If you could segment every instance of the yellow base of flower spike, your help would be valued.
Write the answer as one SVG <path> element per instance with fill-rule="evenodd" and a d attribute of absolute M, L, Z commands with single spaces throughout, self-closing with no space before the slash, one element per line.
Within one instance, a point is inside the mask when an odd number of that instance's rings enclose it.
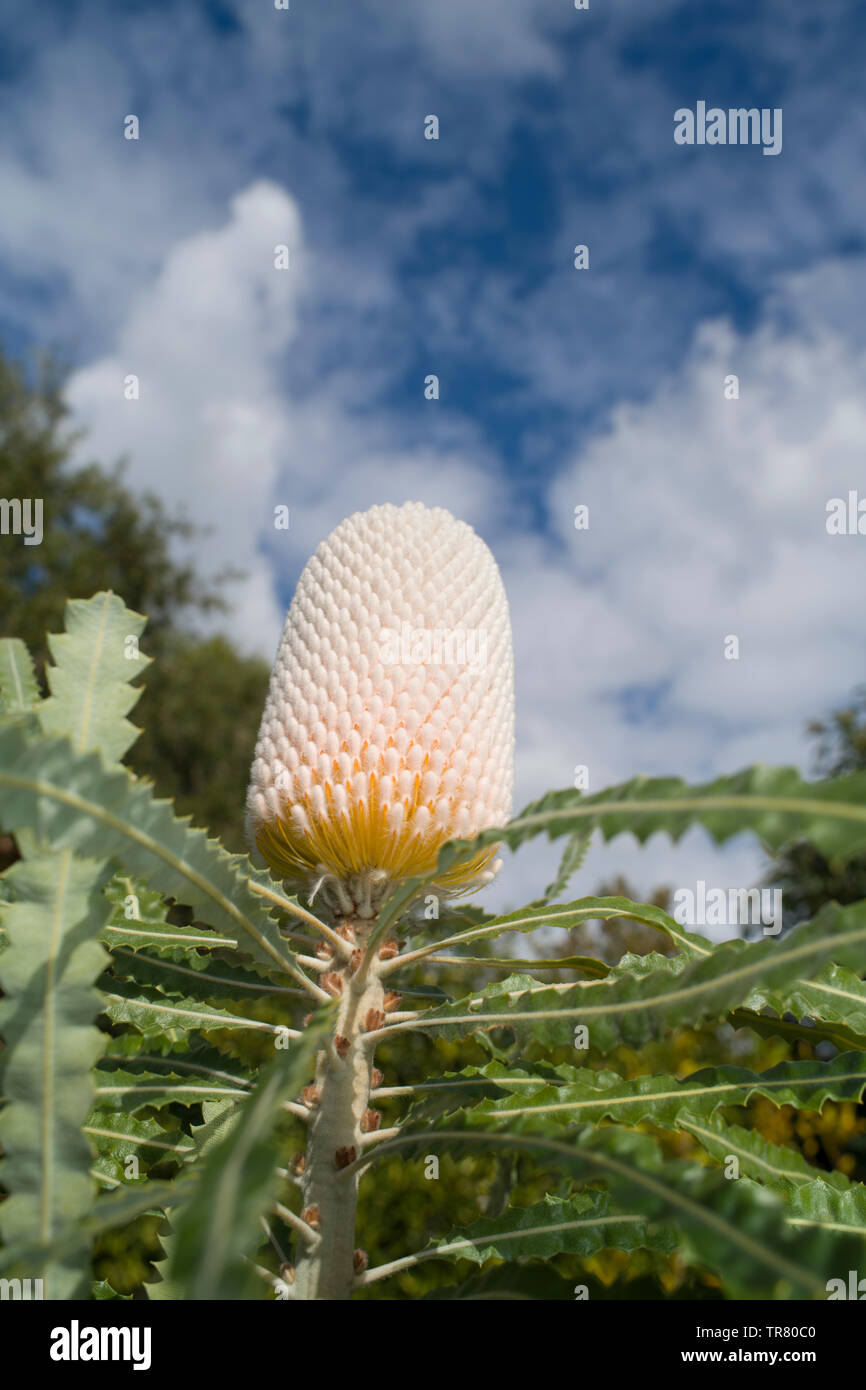
<path fill-rule="evenodd" d="M 264 822 L 256 833 L 256 845 L 269 867 L 281 878 L 306 882 L 314 880 L 325 869 L 342 881 L 373 871 L 382 871 L 392 883 L 428 873 L 434 868 L 442 841 L 428 840 L 422 843 L 412 834 L 395 835 L 385 829 L 384 815 L 374 819 L 366 806 L 352 808 L 348 816 L 336 823 L 320 820 L 312 822 L 310 834 L 300 832 L 287 817 Z M 493 845 L 480 851 L 470 859 L 445 871 L 432 887 L 438 888 L 451 897 L 471 891 L 487 881 L 498 847 Z"/>

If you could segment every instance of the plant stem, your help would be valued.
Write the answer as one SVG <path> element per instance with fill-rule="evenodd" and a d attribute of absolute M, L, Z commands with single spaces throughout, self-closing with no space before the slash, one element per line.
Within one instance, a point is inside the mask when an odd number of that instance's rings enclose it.
<path fill-rule="evenodd" d="M 341 1180 L 341 1171 L 361 1153 L 364 1118 L 369 1106 L 373 1048 L 364 1038 L 383 1017 L 383 990 L 377 958 L 368 962 L 366 970 L 353 971 L 351 960 L 336 967 L 328 979 L 342 982 L 337 1020 L 330 1046 L 318 1055 L 315 1080 L 318 1096 L 309 1127 L 305 1169 L 301 1181 L 304 1218 L 322 1237 L 316 1245 L 299 1250 L 291 1298 L 306 1300 L 348 1300 L 354 1284 L 355 1224 L 359 1174 Z M 376 922 L 347 917 L 341 927 L 357 948 L 363 950 Z"/>

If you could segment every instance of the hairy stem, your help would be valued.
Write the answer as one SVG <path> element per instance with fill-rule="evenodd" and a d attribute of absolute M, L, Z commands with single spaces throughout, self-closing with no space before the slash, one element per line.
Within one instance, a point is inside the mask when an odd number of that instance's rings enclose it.
<path fill-rule="evenodd" d="M 383 992 L 378 957 L 368 962 L 365 970 L 358 969 L 359 958 L 357 954 L 321 978 L 340 993 L 337 1020 L 330 1044 L 318 1057 L 304 1171 L 301 1179 L 303 1219 L 319 1234 L 320 1240 L 299 1250 L 291 1297 L 306 1300 L 343 1300 L 349 1298 L 355 1279 L 355 1224 L 359 1174 L 341 1178 L 342 1171 L 360 1155 L 363 1137 L 375 1120 L 369 1106 L 373 1049 L 365 1037 L 384 1022 Z M 363 951 L 375 923 L 347 917 L 341 925 L 341 936 L 347 938 L 355 951 Z"/>

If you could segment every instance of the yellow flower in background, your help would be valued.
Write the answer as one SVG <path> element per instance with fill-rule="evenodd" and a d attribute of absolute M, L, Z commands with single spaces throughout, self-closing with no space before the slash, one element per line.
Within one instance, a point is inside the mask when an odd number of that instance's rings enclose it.
<path fill-rule="evenodd" d="M 247 804 L 247 830 L 270 867 L 281 877 L 324 888 L 326 898 L 339 910 L 369 917 L 393 884 L 431 869 L 443 842 L 506 823 L 512 808 L 514 740 L 513 651 L 507 600 L 496 561 L 472 528 L 443 509 L 408 503 L 377 506 L 346 519 L 318 548 L 301 575 L 281 636 L 256 747 Z M 445 894 L 462 893 L 491 880 L 500 865 L 493 847 L 444 874 L 435 889 Z"/>

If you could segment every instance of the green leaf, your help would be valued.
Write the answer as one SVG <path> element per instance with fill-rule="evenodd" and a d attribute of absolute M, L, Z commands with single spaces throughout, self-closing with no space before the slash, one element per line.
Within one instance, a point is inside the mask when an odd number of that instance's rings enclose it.
<path fill-rule="evenodd" d="M 722 1017 L 758 987 L 778 988 L 821 971 L 831 953 L 838 964 L 856 964 L 862 957 L 866 936 L 866 902 L 843 908 L 831 903 L 811 922 L 801 924 L 781 940 L 765 939 L 752 943 L 731 941 L 693 958 L 626 957 L 603 980 L 541 985 L 520 974 L 490 986 L 479 994 L 432 1010 L 415 1019 L 388 1026 L 388 1037 L 402 1031 L 435 1029 L 438 1036 L 461 1037 L 480 1029 L 508 1027 L 550 1046 L 571 1043 L 576 1025 L 587 1026 L 591 1045 L 604 1051 L 622 1041 L 634 1046 L 661 1035 L 668 1026 L 693 1025 L 705 1018 Z"/>
<path fill-rule="evenodd" d="M 117 857 L 131 873 L 143 874 L 156 890 L 198 910 L 215 929 L 238 941 L 251 957 L 290 975 L 318 997 L 325 993 L 311 983 L 296 965 L 275 921 L 250 888 L 242 868 L 247 860 L 229 854 L 186 820 L 175 818 L 169 802 L 156 800 L 149 785 L 134 781 L 125 769 L 106 770 L 96 755 L 75 756 L 66 740 L 30 740 L 17 725 L 0 728 L 0 789 L 4 794 L 3 811 L 5 827 L 30 826 L 57 847 L 72 847 L 79 854 Z"/>
<path fill-rule="evenodd" d="M 570 1126 L 577 1122 L 612 1120 L 629 1125 L 649 1123 L 671 1129 L 711 1117 L 722 1106 L 744 1106 L 759 1095 L 779 1106 L 790 1105 L 805 1111 L 819 1112 L 827 1100 L 857 1102 L 866 1090 L 866 1053 L 849 1053 L 828 1061 L 784 1061 L 760 1074 L 729 1065 L 700 1069 L 681 1081 L 666 1075 L 647 1075 L 626 1079 L 614 1072 L 558 1066 L 545 1078 L 511 1070 L 496 1062 L 406 1090 L 413 1092 L 428 1090 L 447 1096 L 464 1087 L 471 1091 L 486 1085 L 517 1093 L 487 1097 L 466 1112 L 476 1127 L 486 1124 L 501 1127 L 518 1120 L 525 1131 L 537 1120 L 543 1130 L 552 1122 Z M 419 1118 L 430 1112 L 420 1108 Z"/>
<path fill-rule="evenodd" d="M 504 957 L 481 957 L 461 955 L 452 959 L 463 966 L 484 969 L 515 969 L 519 971 L 578 970 L 592 978 L 601 979 L 609 974 L 611 967 L 598 958 L 589 956 L 567 956 L 546 958 Z M 409 989 L 401 985 L 401 992 L 404 996 L 422 991 Z M 436 955 L 428 957 L 429 964 L 442 959 Z"/>
<path fill-rule="evenodd" d="M 445 1240 L 434 1242 L 415 1254 L 369 1270 L 358 1282 L 368 1285 L 430 1259 L 465 1259 L 481 1265 L 488 1260 L 549 1259 L 564 1252 L 586 1257 L 606 1248 L 630 1252 L 642 1248 L 669 1253 L 676 1248 L 676 1236 L 669 1227 L 649 1228 L 644 1218 L 613 1211 L 609 1192 L 585 1191 L 564 1199 L 548 1196 L 530 1207 L 514 1207 L 495 1219 L 482 1219 L 465 1228 L 452 1231 Z"/>
<path fill-rule="evenodd" d="M 814 1181 L 820 1173 L 798 1150 L 769 1143 L 758 1131 L 727 1124 L 718 1114 L 711 1119 L 698 1119 L 686 1113 L 679 1117 L 678 1126 L 694 1136 L 709 1155 L 724 1165 L 732 1158 L 736 1159 L 739 1170 L 737 1177 L 746 1176 L 775 1188 L 782 1187 L 786 1191 L 789 1184 L 797 1185 Z M 823 1175 L 835 1188 L 848 1187 L 848 1182 L 841 1173 Z"/>
<path fill-rule="evenodd" d="M 572 788 L 553 792 L 527 807 L 502 830 L 486 831 L 473 843 L 505 842 L 513 849 L 524 841 L 544 832 L 551 838 L 597 826 L 606 841 L 623 832 L 633 833 L 641 843 L 661 829 L 677 840 L 694 824 L 702 824 L 718 844 L 747 829 L 775 850 L 795 839 L 807 839 L 826 857 L 849 858 L 866 850 L 866 772 L 815 782 L 805 782 L 796 769 L 758 766 L 693 787 L 677 778 L 638 778 L 587 797 Z"/>
<path fill-rule="evenodd" d="M 210 949 L 216 947 L 225 950 L 234 950 L 238 943 L 201 927 L 167 922 L 159 922 L 152 919 L 142 920 L 131 919 L 121 924 L 115 913 L 104 929 L 100 940 L 114 953 L 120 946 L 127 952 L 145 950 L 167 955 L 179 950 L 192 953 L 199 949 Z"/>
<path fill-rule="evenodd" d="M 537 904 L 486 921 L 481 925 L 458 932 L 435 943 L 436 952 L 459 945 L 491 939 L 507 933 L 531 932 L 540 928 L 569 930 L 585 921 L 624 918 L 654 927 L 671 940 L 687 955 L 704 957 L 712 954 L 712 945 L 704 938 L 685 930 L 660 908 L 652 904 L 635 903 L 623 897 L 587 897 L 568 904 Z"/>
<path fill-rule="evenodd" d="M 828 1041 L 841 1051 L 850 1050 L 863 1051 L 866 1047 L 866 1036 L 857 1033 L 841 1024 L 830 1024 L 820 1020 L 807 1021 L 802 1023 L 780 1018 L 768 1013 L 758 1013 L 738 1007 L 728 1014 L 728 1021 L 735 1029 L 748 1028 L 762 1037 L 780 1037 L 790 1042 L 803 1041 L 813 1047 L 823 1041 Z"/>
<path fill-rule="evenodd" d="M 99 1197 L 89 1214 L 81 1220 L 76 1219 L 59 1228 L 52 1242 L 52 1256 L 55 1262 L 67 1262 L 82 1248 L 89 1248 L 92 1241 L 109 1231 L 124 1227 L 141 1214 L 170 1205 L 179 1210 L 197 1188 L 198 1176 L 194 1169 L 173 1181 L 148 1180 Z M 25 1274 L 45 1255 L 38 1241 L 32 1234 L 0 1248 L 0 1270 L 14 1274 L 17 1269 Z"/>
<path fill-rule="evenodd" d="M 45 1270 L 47 1296 L 53 1300 L 79 1296 L 89 1279 L 89 1251 L 81 1244 L 64 1260 L 53 1260 L 55 1233 L 69 1221 L 87 1214 L 94 1201 L 90 1149 L 81 1129 L 93 1102 L 92 1067 L 102 1051 L 103 1038 L 94 1024 L 102 1003 L 93 983 L 104 967 L 106 954 L 95 939 L 107 912 L 102 889 L 109 872 L 104 864 L 76 859 L 69 849 L 17 861 L 4 876 L 15 897 L 2 908 L 9 944 L 2 957 L 4 999 L 0 1005 L 0 1023 L 6 1043 L 3 1055 L 3 1086 L 8 1103 L 3 1112 L 3 1181 L 11 1194 L 0 1210 L 4 1240 L 11 1245 L 28 1239 L 39 1249 L 38 1265 Z"/>
<path fill-rule="evenodd" d="M 133 951 L 120 947 L 111 951 L 111 969 L 113 977 L 131 981 L 138 985 L 151 985 L 170 996 L 182 992 L 193 998 L 206 1002 L 217 1000 L 235 1002 L 240 991 L 259 998 L 271 995 L 278 1001 L 285 1002 L 293 998 L 307 998 L 304 992 L 292 986 L 274 984 L 268 976 L 224 962 L 218 957 L 199 954 L 186 954 L 182 951 L 164 953 L 162 957 L 154 957 L 144 950 Z M 165 954 L 172 954 L 180 958 L 166 959 Z"/>
<path fill-rule="evenodd" d="M 134 1117 L 122 1111 L 105 1111 L 98 1109 L 91 1112 L 84 1129 L 99 1154 L 106 1156 L 121 1166 L 126 1158 L 137 1157 L 145 1166 L 152 1166 L 169 1158 L 181 1163 L 195 1153 L 193 1142 L 178 1130 L 166 1130 L 154 1119 Z"/>
<path fill-rule="evenodd" d="M 113 876 L 106 889 L 106 895 L 112 904 L 112 910 L 101 939 L 110 950 L 120 947 L 133 951 L 146 948 L 160 955 L 171 955 L 176 948 L 193 954 L 199 948 L 220 947 L 233 950 L 238 943 L 200 926 L 172 924 L 167 919 L 168 909 L 161 894 L 149 889 L 144 881 L 120 874 Z"/>
<path fill-rule="evenodd" d="M 132 1113 L 147 1106 L 159 1107 L 175 1103 L 189 1105 L 220 1100 L 240 1101 L 252 1091 L 252 1084 L 239 1082 L 233 1085 L 196 1074 L 184 1074 L 175 1070 L 160 1074 L 146 1071 L 130 1072 L 118 1069 L 109 1071 L 97 1070 L 94 1075 L 97 1108 Z"/>
<path fill-rule="evenodd" d="M 799 980 L 790 988 L 775 991 L 765 987 L 758 987 L 744 1002 L 745 1006 L 754 1010 L 770 1007 L 779 1014 L 792 1013 L 801 1019 L 808 1018 L 816 1019 L 822 1024 L 840 1024 L 861 1037 L 866 1036 L 866 985 L 854 971 L 835 963 L 830 963 L 821 970 L 813 980 Z"/>
<path fill-rule="evenodd" d="M 145 1039 L 136 1033 L 128 1033 L 119 1037 L 106 1039 L 107 1048 L 99 1066 L 107 1072 L 128 1069 L 134 1074 L 154 1070 L 199 1076 L 211 1082 L 224 1083 L 232 1088 L 245 1085 L 250 1089 L 252 1084 L 250 1069 L 240 1062 L 225 1056 L 199 1034 L 183 1034 L 162 1052 L 155 1048 L 152 1039 Z"/>
<path fill-rule="evenodd" d="M 392 1098 L 406 1098 L 412 1103 L 400 1122 L 407 1125 L 453 1112 L 457 1097 L 465 1096 L 462 1106 L 465 1113 L 470 1113 L 482 1123 L 487 1112 L 478 1106 L 468 1111 L 469 1106 L 484 1097 L 495 1100 L 507 1097 L 509 1105 L 524 1104 L 524 1097 L 534 1098 L 548 1087 L 584 1074 L 568 1067 L 550 1067 L 539 1063 L 534 1073 L 498 1060 L 494 1060 L 481 1067 L 468 1066 L 457 1073 L 447 1073 L 440 1077 L 426 1078 L 410 1084 L 376 1088 L 372 1094 L 376 1101 Z M 585 1073 L 594 1077 L 598 1073 Z"/>
<path fill-rule="evenodd" d="M 262 1073 L 256 1090 L 243 1104 L 240 1122 L 231 1126 L 226 1137 L 212 1147 L 201 1167 L 198 1191 L 175 1223 L 176 1240 L 169 1277 L 183 1289 L 185 1299 L 209 1300 L 235 1297 L 242 1256 L 260 1237 L 255 1223 L 276 1186 L 274 1132 L 284 1099 L 294 1096 L 309 1079 L 316 1055 L 333 1023 L 333 1009 L 321 1010 L 297 1043 L 277 1057 Z"/>
<path fill-rule="evenodd" d="M 132 987 L 125 982 L 108 977 L 102 979 L 103 995 L 103 1010 L 113 1022 L 130 1024 L 144 1035 L 163 1034 L 172 1037 L 183 1031 L 194 1029 L 241 1028 L 291 1036 L 293 1031 L 266 1021 L 249 1018 L 214 1006 L 208 1006 L 193 998 L 179 996 L 168 998 L 159 991 L 140 986 Z"/>
<path fill-rule="evenodd" d="M 468 1144 L 530 1152 L 576 1179 L 606 1180 L 617 1209 L 643 1216 L 647 1223 L 676 1223 L 679 1248 L 691 1263 L 708 1268 L 722 1279 L 729 1298 L 825 1297 L 827 1277 L 851 1267 L 860 1247 L 855 1237 L 818 1228 L 794 1228 L 786 1223 L 787 1208 L 780 1196 L 744 1178 L 729 1183 L 716 1168 L 671 1158 L 651 1137 L 617 1127 L 583 1128 L 568 1142 L 556 1128 L 551 1134 L 524 1134 L 514 1127 L 506 1134 L 477 1133 L 457 1115 L 442 1124 L 382 1142 L 370 1156 L 373 1162 L 406 1148 L 422 1156 L 434 1145 L 447 1144 L 452 1155 Z"/>
<path fill-rule="evenodd" d="M 833 1185 L 819 1177 L 814 1182 L 798 1185 L 790 1194 L 788 1223 L 794 1227 L 806 1227 L 819 1225 L 824 1229 L 866 1238 L 866 1186 L 854 1183 L 843 1189 Z M 836 1274 L 842 1276 L 847 1272 L 841 1267 Z"/>
<path fill-rule="evenodd" d="M 16 638 L 5 638 L 0 641 L 0 712 L 6 716 L 32 713 L 40 701 L 41 697 L 32 659 L 24 642 Z"/>
<path fill-rule="evenodd" d="M 171 1280 L 168 1274 L 175 1242 L 174 1230 L 169 1219 L 165 1216 L 157 1233 L 162 1252 L 161 1258 L 153 1260 L 158 1278 L 147 1282 L 147 1295 L 149 1301 L 173 1301 L 182 1300 L 182 1292 Z"/>
<path fill-rule="evenodd" d="M 228 1098 L 202 1103 L 203 1124 L 195 1129 L 192 1136 L 198 1158 L 203 1157 L 226 1142 L 229 1136 L 242 1118 L 243 1108 L 239 1102 Z"/>
<path fill-rule="evenodd" d="M 582 867 L 591 842 L 593 832 L 591 828 L 581 827 L 570 836 L 563 852 L 557 874 L 552 883 L 547 886 L 544 895 L 547 900 L 555 899 L 562 893 L 573 875 Z"/>
<path fill-rule="evenodd" d="M 99 749 L 107 763 L 119 762 L 140 733 L 125 717 L 141 696 L 141 688 L 133 689 L 128 683 L 143 671 L 151 660 L 139 652 L 138 641 L 147 619 L 127 609 L 121 598 L 109 592 L 100 592 L 87 600 L 68 600 L 64 616 L 65 634 L 48 636 L 48 644 L 55 665 L 45 668 L 50 695 L 38 709 L 42 726 L 48 736 L 67 736 L 77 754 Z"/>

